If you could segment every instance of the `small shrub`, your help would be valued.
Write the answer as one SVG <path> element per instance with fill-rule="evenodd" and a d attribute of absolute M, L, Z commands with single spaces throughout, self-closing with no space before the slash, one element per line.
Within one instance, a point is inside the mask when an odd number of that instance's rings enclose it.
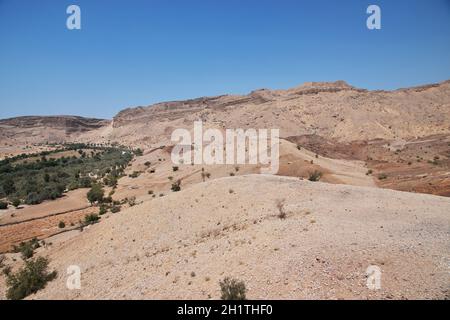
<path fill-rule="evenodd" d="M 245 282 L 234 279 L 227 277 L 224 280 L 219 282 L 221 290 L 221 299 L 224 300 L 246 300 L 246 288 L 244 283 Z"/>
<path fill-rule="evenodd" d="M 366 175 L 371 175 L 373 172 L 372 168 L 371 170 L 370 168 L 366 173 Z"/>
<path fill-rule="evenodd" d="M 148 161 L 143 164 L 147 167 L 148 167 L 152 164 L 150 163 L 152 162 Z"/>
<path fill-rule="evenodd" d="M 107 208 L 105 205 L 101 205 L 99 211 L 99 215 L 103 215 L 106 214 L 108 209 Z"/>
<path fill-rule="evenodd" d="M 153 195 L 154 193 L 154 191 L 153 190 L 149 190 L 148 193 L 149 195 Z"/>
<path fill-rule="evenodd" d="M 57 275 L 56 270 L 50 273 L 47 271 L 49 262 L 46 258 L 40 257 L 35 260 L 26 261 L 25 266 L 16 273 L 14 274 L 8 273 L 6 281 L 8 288 L 6 295 L 7 299 L 12 300 L 20 300 L 44 288 L 46 283 L 56 278 Z"/>
<path fill-rule="evenodd" d="M 315 170 L 315 171 L 309 174 L 309 176 L 308 180 L 314 182 L 315 182 L 320 180 L 322 176 L 322 173 L 319 171 Z"/>
<path fill-rule="evenodd" d="M 141 172 L 137 171 L 134 171 L 133 173 L 128 176 L 131 178 L 136 178 L 140 176 Z"/>
<path fill-rule="evenodd" d="M 12 270 L 11 266 L 7 266 L 3 268 L 2 272 L 5 276 L 9 276 L 11 274 Z"/>
<path fill-rule="evenodd" d="M 387 174 L 383 173 L 382 173 L 378 175 L 378 179 L 381 180 L 387 179 Z"/>
<path fill-rule="evenodd" d="M 136 201 L 136 197 L 132 196 L 134 197 L 129 198 L 127 201 L 128 205 L 131 207 L 135 206 L 137 204 Z"/>
<path fill-rule="evenodd" d="M 12 205 L 16 208 L 20 206 L 21 202 L 21 200 L 17 198 L 13 199 L 11 203 L 12 203 Z"/>
<path fill-rule="evenodd" d="M 179 167 L 177 166 L 173 166 L 172 168 L 174 172 L 178 171 L 179 169 Z"/>
<path fill-rule="evenodd" d="M 34 250 L 40 247 L 40 246 L 39 242 L 37 238 L 33 238 L 32 240 L 26 242 L 22 242 L 17 246 L 13 246 L 13 251 L 17 253 L 21 253 L 23 259 L 25 260 L 31 258 L 34 254 Z"/>
<path fill-rule="evenodd" d="M 117 213 L 121 211 L 121 207 L 119 206 L 113 206 L 111 209 L 111 213 Z"/>
<path fill-rule="evenodd" d="M 2 201 L 0 201 L 0 210 L 6 210 L 8 208 L 8 204 L 6 202 Z"/>
<path fill-rule="evenodd" d="M 85 216 L 85 220 L 84 221 L 86 225 L 94 224 L 94 223 L 98 222 L 99 218 L 100 219 L 99 215 L 95 214 L 89 214 Z"/>
<path fill-rule="evenodd" d="M 173 183 L 171 189 L 173 192 L 177 192 L 181 190 L 181 180 L 176 181 L 178 182 Z"/>
<path fill-rule="evenodd" d="M 60 221 L 58 225 L 59 228 L 62 229 L 66 227 L 64 226 L 66 226 L 64 221 Z"/>
<path fill-rule="evenodd" d="M 276 201 L 276 206 L 278 210 L 279 211 L 278 216 L 280 219 L 285 219 L 287 214 L 284 208 L 285 204 L 285 200 L 284 199 L 280 199 Z"/>

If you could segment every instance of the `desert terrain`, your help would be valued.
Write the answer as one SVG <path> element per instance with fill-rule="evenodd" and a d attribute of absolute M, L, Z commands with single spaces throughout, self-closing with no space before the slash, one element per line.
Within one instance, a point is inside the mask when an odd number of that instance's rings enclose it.
<path fill-rule="evenodd" d="M 45 242 L 36 251 L 36 255 L 49 257 L 50 269 L 58 271 L 58 277 L 30 299 L 220 299 L 219 281 L 228 276 L 245 281 L 248 299 L 449 299 L 450 292 L 450 81 L 418 87 L 386 91 L 371 91 L 354 87 L 342 81 L 318 83 L 311 82 L 288 90 L 256 90 L 247 95 L 228 95 L 165 103 L 123 110 L 111 120 L 91 119 L 70 116 L 28 117 L 0 120 L 0 159 L 46 151 L 53 152 L 68 143 L 82 143 L 99 146 L 121 146 L 142 150 L 128 164 L 114 188 L 103 186 L 113 201 L 121 204 L 121 212 L 102 214 L 99 223 L 79 227 L 85 216 L 99 212 L 99 205 L 91 205 L 85 196 L 90 189 L 67 190 L 61 198 L 32 205 L 9 206 L 0 212 L 0 249 L 5 265 L 16 271 L 24 264 L 19 253 L 12 252 L 13 246 L 35 238 Z M 192 129 L 196 120 L 202 120 L 204 128 L 280 128 L 280 167 L 277 175 L 261 175 L 259 165 L 174 165 L 171 160 L 171 133 L 178 128 Z M 66 289 L 66 268 L 76 264 L 82 269 L 82 290 Z M 382 270 L 381 290 L 368 290 L 366 269 L 374 264 Z M 80 157 L 74 150 L 51 153 L 47 158 Z M 6 298 L 5 277 L 0 276 L 0 298 Z M 179 181 L 181 191 L 173 192 L 174 181 Z M 320 172 L 318 179 L 310 179 L 313 172 Z M 62 220 L 66 227 L 57 227 Z"/>

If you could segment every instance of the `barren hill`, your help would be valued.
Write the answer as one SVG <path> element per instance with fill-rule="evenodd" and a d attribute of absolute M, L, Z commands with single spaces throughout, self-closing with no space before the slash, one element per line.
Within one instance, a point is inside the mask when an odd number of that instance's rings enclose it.
<path fill-rule="evenodd" d="M 413 138 L 435 134 L 445 134 L 450 132 L 450 81 L 426 86 L 388 91 L 370 91 L 353 87 L 342 81 L 328 83 L 310 83 L 288 90 L 257 90 L 245 96 L 221 96 L 174 102 L 161 103 L 151 106 L 126 109 L 114 117 L 111 130 L 102 138 L 139 144 L 145 146 L 166 140 L 170 137 L 171 129 L 180 127 L 191 128 L 193 121 L 201 119 L 209 126 L 223 128 L 279 128 L 283 137 L 299 135 L 312 134 L 344 141 L 363 140 L 380 138 L 385 139 Z"/>
<path fill-rule="evenodd" d="M 398 139 L 408 139 L 436 134 L 450 134 L 450 81 L 422 86 L 391 91 L 372 91 L 356 88 L 343 81 L 335 82 L 310 82 L 288 90 L 272 90 L 266 89 L 256 90 L 247 95 L 227 95 L 200 98 L 182 101 L 164 102 L 149 106 L 125 109 L 117 114 L 112 121 L 74 117 L 24 117 L 0 121 L 0 135 L 3 139 L 13 137 L 22 143 L 54 141 L 116 142 L 144 147 L 167 143 L 174 128 L 191 128 L 194 121 L 203 120 L 206 126 L 222 128 L 279 128 L 283 137 L 313 134 L 342 141 L 367 140 L 380 138 L 389 140 Z"/>
<path fill-rule="evenodd" d="M 260 299 L 391 298 L 448 298 L 450 286 L 448 274 L 450 257 L 448 231 L 450 227 L 450 199 L 388 190 L 302 181 L 294 178 L 258 175 L 230 177 L 194 185 L 182 191 L 149 201 L 112 216 L 50 249 L 42 248 L 41 253 L 49 256 L 60 277 L 32 298 L 69 299 L 135 299 L 139 298 L 216 299 L 220 297 L 218 282 L 226 276 L 231 276 L 244 280 L 248 288 L 248 298 Z M 79 265 L 82 270 L 82 289 L 72 291 L 65 289 L 67 265 Z M 371 265 L 379 266 L 382 273 L 382 289 L 374 292 L 366 287 L 366 269 Z M 283 200 L 286 219 L 278 218 L 277 200 Z"/>

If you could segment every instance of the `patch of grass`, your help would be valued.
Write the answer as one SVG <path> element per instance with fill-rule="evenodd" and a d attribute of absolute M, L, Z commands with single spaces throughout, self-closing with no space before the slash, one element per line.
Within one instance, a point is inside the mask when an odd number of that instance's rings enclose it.
<path fill-rule="evenodd" d="M 6 283 L 8 287 L 6 295 L 7 299 L 12 300 L 20 300 L 44 288 L 48 282 L 56 278 L 57 274 L 55 270 L 49 274 L 48 269 L 49 262 L 46 258 L 40 257 L 38 259 L 26 261 L 25 266 L 16 273 L 7 275 Z"/>
<path fill-rule="evenodd" d="M 246 300 L 246 293 L 247 291 L 244 282 L 239 280 L 227 277 L 224 280 L 219 282 L 219 283 L 221 290 L 221 299 L 224 300 Z"/>

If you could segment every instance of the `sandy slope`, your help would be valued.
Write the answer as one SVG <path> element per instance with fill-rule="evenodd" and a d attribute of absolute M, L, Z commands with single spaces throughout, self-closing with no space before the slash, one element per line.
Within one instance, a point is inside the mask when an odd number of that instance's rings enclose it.
<path fill-rule="evenodd" d="M 223 178 L 194 185 L 183 190 L 145 203 L 108 218 L 64 243 L 42 249 L 41 254 L 49 255 L 52 267 L 58 269 L 59 277 L 33 298 L 68 299 L 170 298 L 203 299 L 220 297 L 218 281 L 226 276 L 233 276 L 245 281 L 248 288 L 248 297 L 258 299 L 365 298 L 448 298 L 450 286 L 450 215 L 450 199 L 441 197 L 362 187 L 316 183 L 278 176 L 249 175 Z M 82 291 L 68 291 L 65 286 L 67 265 L 78 264 L 82 269 Z M 382 271 L 382 289 L 378 291 L 367 290 L 365 272 L 368 265 L 378 265 Z M 277 199 L 286 199 L 287 218 L 283 221 L 277 217 L 276 203 Z"/>

